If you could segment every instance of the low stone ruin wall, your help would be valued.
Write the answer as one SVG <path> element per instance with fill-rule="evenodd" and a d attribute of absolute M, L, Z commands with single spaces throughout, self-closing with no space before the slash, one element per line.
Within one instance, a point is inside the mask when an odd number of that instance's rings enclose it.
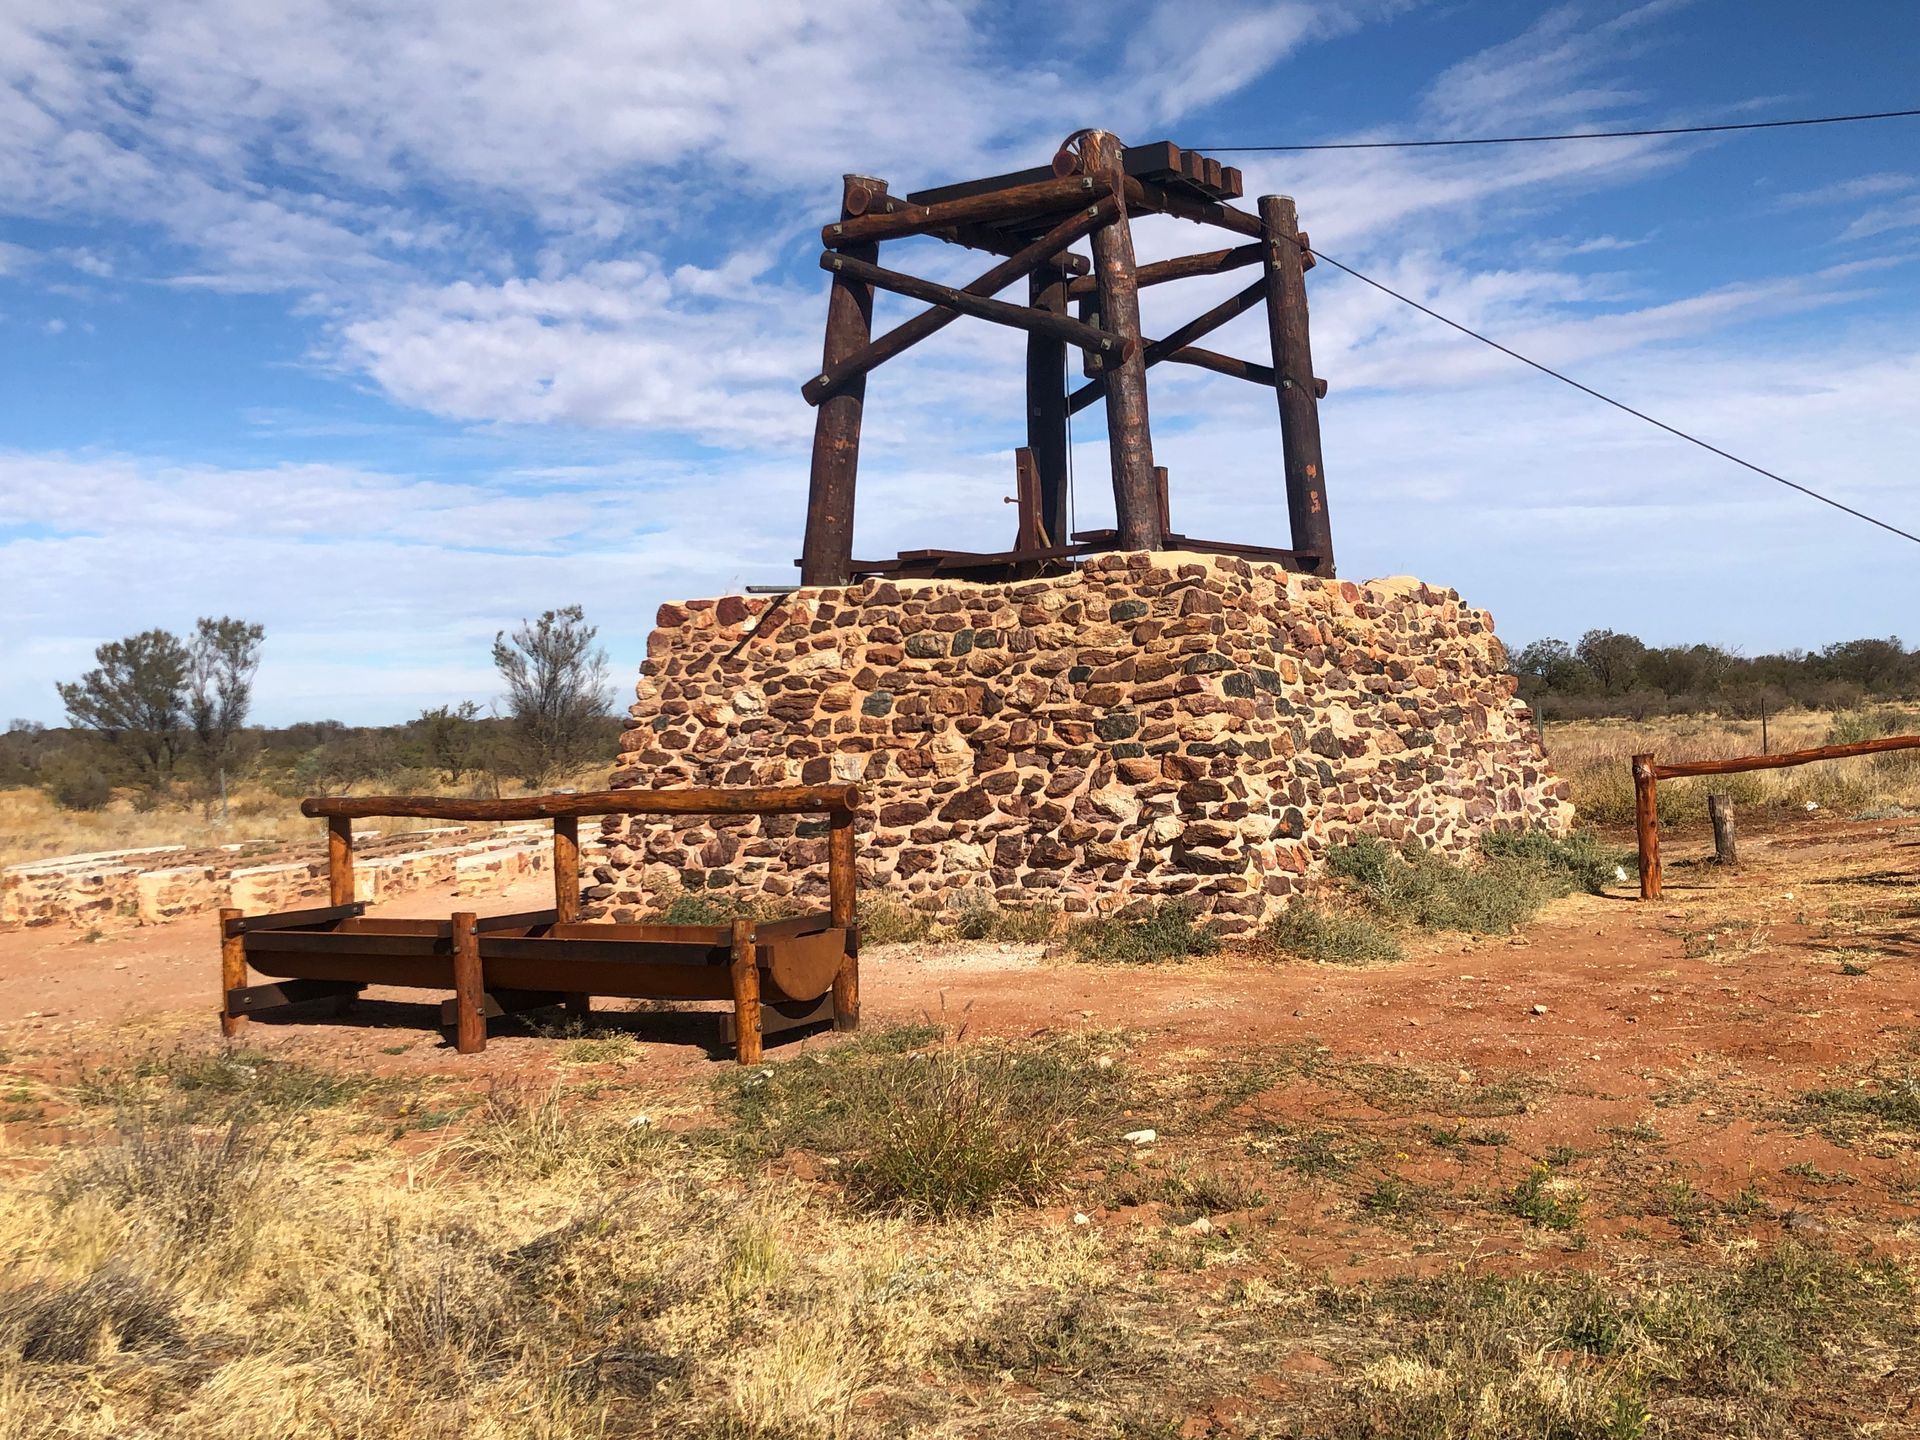
<path fill-rule="evenodd" d="M 1191 897 L 1233 929 L 1249 927 L 1317 875 L 1327 846 L 1362 832 L 1466 853 L 1488 827 L 1567 829 L 1573 816 L 1566 785 L 1551 775 L 1487 614 L 1417 580 L 1325 581 L 1223 556 L 1139 552 L 1100 557 L 1071 575 L 1025 582 L 875 581 L 766 598 L 733 596 L 661 606 L 613 779 L 614 786 L 860 782 L 869 802 L 860 833 L 861 884 L 921 904 L 1051 902 L 1072 914 L 1159 897 Z M 824 892 L 823 826 L 792 818 L 659 822 L 608 818 L 606 860 L 587 895 L 599 913 L 625 920 L 674 887 L 770 897 Z"/>
<path fill-rule="evenodd" d="M 253 915 L 293 909 L 328 896 L 324 842 L 263 855 L 259 846 L 225 846 L 211 851 L 158 846 L 54 858 L 0 869 L 0 930 L 62 924 L 108 929 L 155 924 L 232 905 Z M 355 844 L 372 851 L 355 856 L 356 898 L 372 904 L 431 886 L 452 885 L 461 896 L 495 894 L 523 875 L 548 870 L 551 862 L 551 826 L 540 822 L 479 831 L 463 826 L 445 826 L 398 834 L 360 831 Z"/>

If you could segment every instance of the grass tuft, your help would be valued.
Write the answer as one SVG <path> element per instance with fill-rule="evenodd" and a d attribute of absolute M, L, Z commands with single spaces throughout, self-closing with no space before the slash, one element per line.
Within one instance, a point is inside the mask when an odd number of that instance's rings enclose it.
<path fill-rule="evenodd" d="M 1221 942 L 1217 931 L 1199 920 L 1198 908 L 1185 901 L 1163 901 L 1129 914 L 1090 918 L 1074 924 L 1064 935 L 1065 948 L 1078 960 L 1091 963 L 1139 965 L 1173 963 L 1217 953 Z"/>
<path fill-rule="evenodd" d="M 0 1290 L 0 1355 L 19 1363 L 55 1365 L 95 1365 L 115 1355 L 168 1348 L 179 1340 L 180 1325 L 173 1296 L 149 1280 L 121 1270 L 107 1269 L 77 1280 L 27 1282 Z"/>
<path fill-rule="evenodd" d="M 1403 948 L 1376 918 L 1363 914 L 1342 913 L 1304 899 L 1298 899 L 1267 925 L 1261 933 L 1265 943 L 1283 955 L 1336 964 L 1362 965 L 1392 962 L 1405 958 Z"/>
<path fill-rule="evenodd" d="M 739 1158 L 750 1163 L 798 1149 L 843 1162 L 849 1198 L 867 1209 L 936 1217 L 983 1213 L 1007 1204 L 1032 1203 L 1054 1190 L 1075 1155 L 1124 1107 L 1125 1070 L 1081 1038 L 1017 1046 L 934 1044 L 926 1026 L 879 1032 L 819 1054 L 721 1079 L 722 1105 L 735 1123 L 732 1141 Z"/>

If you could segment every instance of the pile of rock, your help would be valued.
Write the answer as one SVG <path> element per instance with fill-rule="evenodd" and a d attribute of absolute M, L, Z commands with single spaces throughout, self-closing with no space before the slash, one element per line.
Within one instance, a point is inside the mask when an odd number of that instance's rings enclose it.
<path fill-rule="evenodd" d="M 1190 896 L 1233 928 L 1249 926 L 1314 876 L 1327 846 L 1361 831 L 1465 852 L 1487 827 L 1568 828 L 1567 786 L 1550 774 L 1487 614 L 1415 580 L 1325 581 L 1234 558 L 1173 552 L 1101 556 L 1071 575 L 1025 582 L 877 581 L 766 598 L 733 596 L 661 606 L 613 783 L 628 786 L 860 782 L 870 799 L 860 845 L 862 884 L 922 903 L 1054 903 L 1071 914 L 1157 897 Z M 823 890 L 823 827 L 790 818 L 652 822 L 613 817 L 605 823 L 608 852 L 588 896 L 601 913 L 624 919 L 674 887 L 774 896 Z"/>

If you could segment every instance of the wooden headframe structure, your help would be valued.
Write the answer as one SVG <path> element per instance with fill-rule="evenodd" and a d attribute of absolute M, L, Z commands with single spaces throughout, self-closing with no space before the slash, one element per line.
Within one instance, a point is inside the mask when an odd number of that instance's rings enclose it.
<path fill-rule="evenodd" d="M 1289 196 L 1261 196 L 1257 216 L 1226 203 L 1242 194 L 1240 171 L 1168 142 L 1128 147 L 1106 130 L 1086 130 L 1069 137 L 1049 166 L 895 197 L 884 180 L 847 175 L 840 220 L 823 228 L 822 268 L 832 273 L 822 368 L 802 389 L 817 413 L 801 574 L 803 585 L 839 585 L 869 575 L 989 578 L 1034 574 L 1101 550 L 1182 548 L 1244 555 L 1327 577 L 1335 572 L 1316 409 L 1326 385 L 1313 377 L 1304 278 L 1314 259 Z M 1027 443 L 1015 456 L 1019 518 L 1014 546 L 1005 552 L 907 551 L 889 562 L 852 559 L 854 503 L 866 375 L 963 314 L 1016 328 L 1027 335 Z M 1154 465 L 1145 372 L 1163 361 L 1190 365 L 1271 388 L 1277 393 L 1291 548 L 1197 540 L 1171 531 L 1165 470 Z M 1117 527 L 1069 534 L 1068 416 L 1097 401 L 1105 403 Z M 1140 287 L 1257 267 L 1258 279 L 1160 340 L 1141 335 Z M 964 287 L 937 284 L 877 264 L 881 241 L 924 234 L 1006 257 Z M 1137 266 L 1130 218 L 1159 213 L 1231 231 L 1249 243 Z M 1198 347 L 1197 341 L 1242 313 L 1265 304 L 1272 365 L 1259 364 Z M 930 307 L 876 338 L 871 333 L 875 290 L 900 294 Z M 1069 393 L 1065 383 L 1067 348 L 1083 351 L 1086 382 Z M 1027 282 L 1027 304 L 993 298 L 1022 278 Z M 1089 239 L 1091 263 L 1069 247 Z"/>

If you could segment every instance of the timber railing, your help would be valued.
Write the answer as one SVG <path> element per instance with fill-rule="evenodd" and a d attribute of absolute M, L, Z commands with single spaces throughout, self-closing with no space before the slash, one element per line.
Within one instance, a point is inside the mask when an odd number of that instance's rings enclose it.
<path fill-rule="evenodd" d="M 1765 755 L 1662 764 L 1651 753 L 1632 756 L 1641 900 L 1655 900 L 1662 896 L 1662 871 L 1657 809 L 1659 780 L 1735 773 L 1789 767 L 1821 761 L 1843 759 L 1920 747 L 1920 735 L 1885 737 L 1873 740 Z"/>
<path fill-rule="evenodd" d="M 594 995 L 657 999 L 733 1000 L 731 1037 L 743 1064 L 758 1060 L 762 1033 L 830 1019 L 843 1031 L 858 1026 L 855 823 L 862 797 L 855 785 L 724 789 L 614 790 L 485 801 L 416 796 L 318 797 L 303 801 L 302 814 L 328 821 L 329 906 L 257 917 L 222 909 L 222 1030 L 231 1037 L 249 1015 L 322 998 L 349 1006 L 367 984 L 453 990 L 442 1012 L 462 1054 L 483 1049 L 488 1017 L 556 1003 L 584 1016 Z M 642 816 L 818 814 L 828 818 L 828 910 L 771 922 L 737 919 L 726 925 L 582 923 L 578 819 L 613 814 Z M 369 919 L 355 892 L 352 821 L 376 816 L 483 821 L 553 820 L 554 907 L 495 917 L 456 911 L 448 921 Z M 277 983 L 249 985 L 249 966 Z"/>

